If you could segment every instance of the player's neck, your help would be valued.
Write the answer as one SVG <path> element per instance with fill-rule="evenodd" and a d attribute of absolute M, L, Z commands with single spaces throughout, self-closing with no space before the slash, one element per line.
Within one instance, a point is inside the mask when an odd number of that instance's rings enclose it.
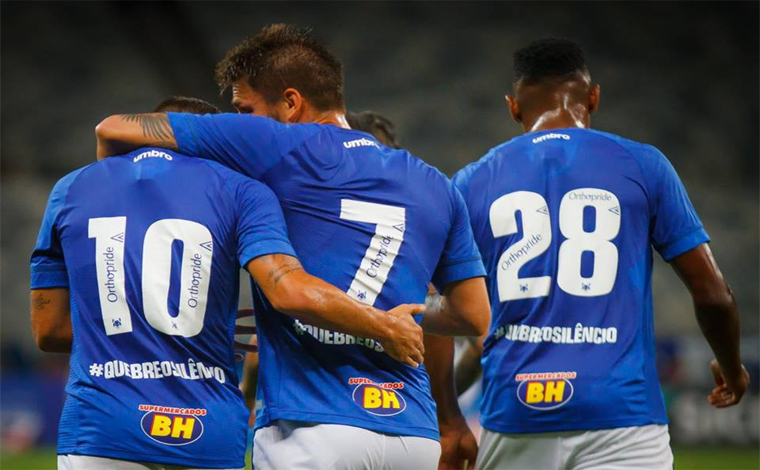
<path fill-rule="evenodd" d="M 590 116 L 587 108 L 583 106 L 572 106 L 568 107 L 562 106 L 558 106 L 538 113 L 522 121 L 524 133 L 567 128 L 590 128 Z"/>
<path fill-rule="evenodd" d="M 302 115 L 298 122 L 306 123 L 329 124 L 342 128 L 351 129 L 345 117 L 345 113 L 342 111 L 329 111 L 321 112 L 309 109 Z"/>

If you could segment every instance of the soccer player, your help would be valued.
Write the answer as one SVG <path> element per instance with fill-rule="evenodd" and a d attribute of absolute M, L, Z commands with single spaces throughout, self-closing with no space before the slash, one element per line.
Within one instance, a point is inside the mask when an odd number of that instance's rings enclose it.
<path fill-rule="evenodd" d="M 58 443 L 59 469 L 141 469 L 175 465 L 179 468 L 243 468 L 247 413 L 238 388 L 234 364 L 233 335 L 237 309 L 240 266 L 246 267 L 259 286 L 259 293 L 277 309 L 306 323 L 368 337 L 411 365 L 422 359 L 422 331 L 410 314 L 419 313 L 423 306 L 402 306 L 393 312 L 381 312 L 304 272 L 288 239 L 284 219 L 276 196 L 264 185 L 216 163 L 161 149 L 147 148 L 79 169 L 61 179 L 52 191 L 31 263 L 31 316 L 34 336 L 41 350 L 71 353 L 71 373 L 67 388 L 68 395 L 61 418 Z"/>
<path fill-rule="evenodd" d="M 368 110 L 356 113 L 350 111 L 346 113 L 346 120 L 351 129 L 361 131 L 370 134 L 381 143 L 386 146 L 397 149 L 400 148 L 396 134 L 395 127 L 391 121 L 383 116 L 373 111 Z M 242 377 L 240 388 L 248 406 L 252 411 L 252 419 L 255 415 L 255 397 L 257 385 L 259 361 L 257 352 L 249 352 L 245 357 Z M 165 109 L 157 109 L 153 112 L 170 111 Z"/>
<path fill-rule="evenodd" d="M 431 393 L 436 402 L 442 452 L 439 462 L 439 468 L 460 470 L 464 468 L 471 470 L 474 466 L 477 454 L 477 441 L 462 414 L 457 401 L 457 396 L 451 386 L 454 377 L 451 365 L 454 357 L 454 345 L 453 338 L 425 334 L 426 369 L 430 377 L 431 385 Z M 400 148 L 394 124 L 390 120 L 379 114 L 372 111 L 364 111 L 359 113 L 347 112 L 346 118 L 351 128 L 372 134 L 378 141 L 391 148 Z M 430 287 L 425 303 L 433 308 L 442 299 L 433 286 Z M 244 381 L 253 377 L 250 369 L 245 369 L 248 374 L 244 374 Z M 254 363 L 253 355 L 249 355 L 246 360 L 246 366 Z"/>
<path fill-rule="evenodd" d="M 232 86 L 232 102 L 241 115 L 196 116 L 173 113 L 142 115 L 138 121 L 116 115 L 97 126 L 103 156 L 146 144 L 173 148 L 219 162 L 266 183 L 275 192 L 283 207 L 290 237 L 306 270 L 347 291 L 354 298 L 380 308 L 394 303 L 423 301 L 431 278 L 443 295 L 441 307 L 427 311 L 421 321 L 426 331 L 442 335 L 478 335 L 485 332 L 490 317 L 482 264 L 461 196 L 446 177 L 407 152 L 386 147 L 367 134 L 346 128 L 342 67 L 339 61 L 307 32 L 291 26 L 273 25 L 235 47 L 217 67 L 217 78 L 222 89 Z M 426 371 L 389 360 L 376 342 L 348 336 L 283 316 L 257 295 L 255 302 L 260 358 L 259 395 L 253 458 L 255 468 L 435 468 L 440 453 L 435 408 Z"/>
<path fill-rule="evenodd" d="M 483 350 L 482 432 L 477 469 L 567 469 L 596 468 L 671 469 L 673 464 L 666 415 L 655 365 L 651 282 L 653 249 L 672 265 L 691 292 L 699 325 L 717 359 L 712 368 L 717 384 L 709 399 L 716 408 L 737 404 L 748 386 L 748 375 L 739 357 L 739 319 L 734 299 L 711 254 L 708 237 L 674 168 L 657 148 L 589 128 L 591 116 L 599 107 L 600 87 L 592 81 L 581 47 L 566 39 L 547 39 L 534 42 L 515 52 L 513 94 L 507 97 L 511 116 L 522 125 L 525 134 L 496 147 L 455 175 L 454 181 L 468 205 L 474 232 L 488 272 L 493 319 Z"/>

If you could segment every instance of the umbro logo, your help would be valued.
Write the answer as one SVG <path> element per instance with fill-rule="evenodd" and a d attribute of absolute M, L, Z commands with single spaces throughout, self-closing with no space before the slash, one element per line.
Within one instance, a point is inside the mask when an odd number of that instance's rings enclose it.
<path fill-rule="evenodd" d="M 379 145 L 375 142 L 371 140 L 364 138 L 355 140 L 349 141 L 343 143 L 343 146 L 348 149 L 355 148 L 355 147 L 372 146 L 379 148 Z"/>
<path fill-rule="evenodd" d="M 532 143 L 536 144 L 548 140 L 553 139 L 557 139 L 570 140 L 570 136 L 566 134 L 550 133 L 532 139 Z"/>

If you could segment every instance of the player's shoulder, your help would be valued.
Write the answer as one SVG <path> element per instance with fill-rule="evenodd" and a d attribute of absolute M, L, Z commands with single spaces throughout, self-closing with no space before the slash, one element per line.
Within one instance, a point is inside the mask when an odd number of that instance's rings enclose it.
<path fill-rule="evenodd" d="M 587 139 L 598 141 L 605 141 L 623 148 L 636 157 L 647 158 L 665 158 L 660 150 L 653 145 L 628 138 L 613 133 L 592 129 L 578 129 L 580 135 Z"/>
<path fill-rule="evenodd" d="M 80 180 L 81 176 L 96 166 L 100 162 L 94 162 L 90 164 L 72 171 L 59 179 L 54 186 L 51 192 L 52 199 L 57 199 L 63 202 L 71 188 L 73 186 Z"/>
<path fill-rule="evenodd" d="M 206 167 L 210 173 L 213 173 L 217 182 L 230 190 L 232 195 L 238 195 L 240 191 L 270 192 L 271 190 L 263 183 L 238 172 L 214 161 L 197 158 L 188 158 L 193 162 Z"/>

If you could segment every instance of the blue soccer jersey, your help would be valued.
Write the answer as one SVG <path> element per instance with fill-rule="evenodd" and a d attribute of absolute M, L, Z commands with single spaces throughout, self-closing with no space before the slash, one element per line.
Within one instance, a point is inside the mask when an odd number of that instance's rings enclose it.
<path fill-rule="evenodd" d="M 525 134 L 493 149 L 479 161 L 464 168 L 453 178 L 469 208 L 474 233 L 487 269 L 493 319 L 482 356 L 484 393 L 480 420 L 486 429 L 505 433 L 528 433 L 625 427 L 667 422 L 656 369 L 651 284 L 653 246 L 667 261 L 709 240 L 672 165 L 656 148 L 600 132 L 576 128 Z"/>
<path fill-rule="evenodd" d="M 52 191 L 31 263 L 31 289 L 68 287 L 74 336 L 66 401 L 59 427 L 58 453 L 88 455 L 205 468 L 243 467 L 248 413 L 241 395 L 234 366 L 233 336 L 238 302 L 240 266 L 257 257 L 278 252 L 296 256 L 287 237 L 284 219 L 276 198 L 267 187 L 215 163 L 156 149 L 143 149 L 124 156 L 107 159 L 74 172 L 61 179 Z"/>
<path fill-rule="evenodd" d="M 450 282 L 485 275 L 461 195 L 446 177 L 407 152 L 386 148 L 367 133 L 321 124 L 284 125 L 268 118 L 243 115 L 200 116 L 168 113 L 180 150 L 220 162 L 231 168 L 266 182 L 278 197 L 284 210 L 290 238 L 306 270 L 343 290 L 355 299 L 386 310 L 399 304 L 423 302 L 431 279 L 439 289 Z M 276 312 L 259 293 L 255 298 L 259 336 L 260 369 L 257 429 L 279 419 L 348 425 L 385 433 L 438 439 L 435 405 L 430 393 L 429 379 L 423 367 L 414 368 L 390 358 L 375 340 L 350 336 L 305 324 Z"/>

